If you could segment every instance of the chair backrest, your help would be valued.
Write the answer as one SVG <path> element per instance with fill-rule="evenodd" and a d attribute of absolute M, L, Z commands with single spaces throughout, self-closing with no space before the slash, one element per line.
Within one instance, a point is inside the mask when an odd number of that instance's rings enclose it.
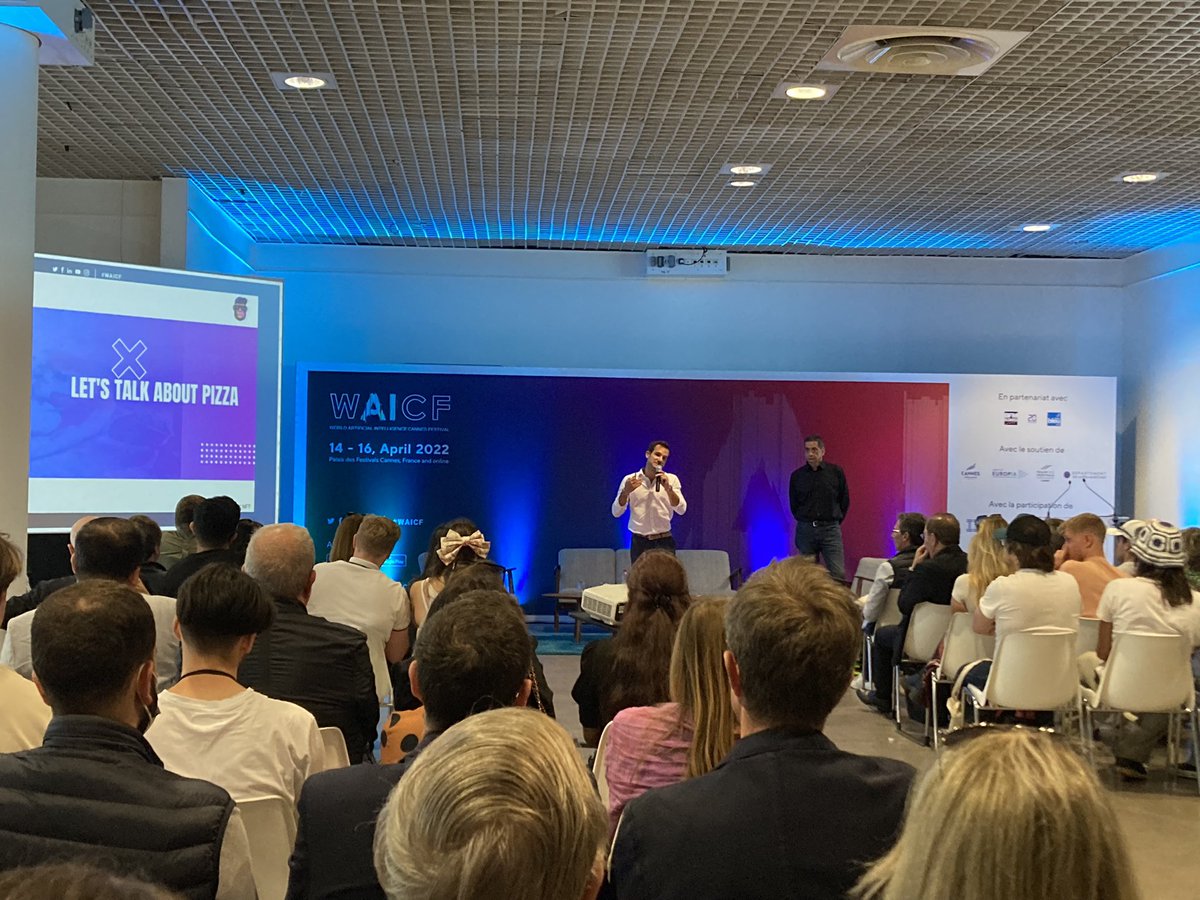
<path fill-rule="evenodd" d="M 1176 711 L 1193 699 L 1194 685 L 1190 662 L 1191 644 L 1180 635 L 1125 633 L 1116 635 L 1098 687 L 1099 706 L 1141 713 Z"/>
<path fill-rule="evenodd" d="M 898 600 L 900 593 L 899 588 L 893 588 L 888 592 L 883 609 L 876 621 L 876 629 L 884 626 L 900 624 L 902 617 L 898 605 Z"/>
<path fill-rule="evenodd" d="M 1097 650 L 1099 634 L 1099 619 L 1080 616 L 1078 621 L 1079 629 L 1077 636 L 1076 650 L 1077 654 L 1081 654 Z"/>
<path fill-rule="evenodd" d="M 565 592 L 607 583 L 612 583 L 615 566 L 615 551 L 609 548 L 573 548 L 560 550 L 558 555 L 559 575 L 559 592 Z"/>
<path fill-rule="evenodd" d="M 296 813 L 293 805 L 278 796 L 241 801 L 237 804 L 244 822 L 249 841 L 251 868 L 259 900 L 280 900 L 286 893 L 289 873 L 288 862 L 293 849 L 296 833 Z"/>
<path fill-rule="evenodd" d="M 334 726 L 327 726 L 319 729 L 324 751 L 324 768 L 328 770 L 348 767 L 350 763 L 347 747 L 344 736 L 339 728 Z"/>
<path fill-rule="evenodd" d="M 679 550 L 676 555 L 687 575 L 690 593 L 694 596 L 723 593 L 730 591 L 731 570 L 728 553 L 723 550 Z"/>
<path fill-rule="evenodd" d="M 994 638 L 990 636 L 980 635 L 973 631 L 973 616 L 970 612 L 952 613 L 946 633 L 939 673 L 939 677 L 946 679 L 954 678 L 963 665 L 981 659 L 989 658 L 994 650 Z"/>
<path fill-rule="evenodd" d="M 1074 704 L 1080 688 L 1075 652 L 1076 632 L 1070 629 L 1047 629 L 1027 632 L 1017 632 L 1006 635 L 998 645 L 984 693 L 989 705 L 1022 710 L 1052 710 Z"/>
<path fill-rule="evenodd" d="M 622 548 L 615 551 L 615 562 L 614 575 L 612 583 L 624 584 L 626 580 L 626 575 L 632 564 L 631 557 L 631 550 L 628 548 Z"/>
<path fill-rule="evenodd" d="M 924 602 L 915 605 L 909 620 L 903 652 L 906 658 L 916 660 L 927 661 L 932 658 L 947 631 L 952 614 L 949 606 Z"/>
<path fill-rule="evenodd" d="M 865 592 L 873 581 L 880 564 L 886 561 L 884 558 L 864 557 L 859 560 L 852 582 L 852 590 L 857 596 Z"/>
<path fill-rule="evenodd" d="M 609 801 L 609 790 L 606 777 L 606 750 L 611 722 L 609 722 L 602 732 L 596 748 L 592 769 L 599 797 L 607 810 Z"/>
<path fill-rule="evenodd" d="M 425 563 L 428 556 L 428 552 L 423 552 L 418 555 L 417 561 L 418 565 L 418 573 L 423 572 L 425 568 Z"/>

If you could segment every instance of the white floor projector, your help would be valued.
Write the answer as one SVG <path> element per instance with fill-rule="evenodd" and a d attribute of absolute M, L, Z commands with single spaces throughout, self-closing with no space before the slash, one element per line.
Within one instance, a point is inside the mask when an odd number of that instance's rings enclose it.
<path fill-rule="evenodd" d="M 581 597 L 581 608 L 591 616 L 610 625 L 615 625 L 622 619 L 628 599 L 628 592 L 626 584 L 603 584 L 583 589 Z"/>

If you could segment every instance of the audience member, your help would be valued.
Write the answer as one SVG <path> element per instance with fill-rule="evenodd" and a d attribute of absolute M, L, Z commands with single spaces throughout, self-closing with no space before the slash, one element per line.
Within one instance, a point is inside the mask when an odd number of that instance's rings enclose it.
<path fill-rule="evenodd" d="M 99 580 L 116 582 L 135 590 L 141 587 L 139 572 L 144 553 L 142 533 L 133 522 L 113 517 L 93 518 L 81 528 L 72 547 L 71 562 L 78 582 Z M 142 594 L 155 619 L 157 634 L 155 656 L 158 690 L 165 690 L 179 678 L 179 641 L 174 631 L 175 600 L 169 597 Z M 31 636 L 39 607 L 11 620 L 0 655 L 0 663 L 10 666 L 26 678 L 32 677 L 33 668 Z"/>
<path fill-rule="evenodd" d="M 6 665 L 0 665 L 0 697 L 4 698 L 0 710 L 0 753 L 7 753 L 39 746 L 50 718 L 50 711 L 34 684 Z M 22 556 L 19 548 L 4 535 L 0 535 L 0 615 L 5 605 L 7 589 L 21 572 Z"/>
<path fill-rule="evenodd" d="M 256 636 L 274 623 L 275 607 L 261 586 L 248 575 L 232 566 L 218 564 L 205 567 L 181 586 L 177 614 L 183 652 L 182 674 L 178 683 L 160 696 L 161 712 L 145 736 L 169 771 L 221 785 L 236 801 L 279 796 L 295 807 L 304 779 L 323 768 L 322 741 L 314 715 L 294 703 L 272 699 L 242 686 L 237 680 L 238 667 L 255 642 Z"/>
<path fill-rule="evenodd" d="M 314 578 L 315 551 L 312 539 L 304 528 L 291 524 L 266 525 L 251 537 L 244 568 L 268 593 L 276 606 L 276 620 L 260 634 L 238 668 L 238 682 L 271 698 L 290 701 L 311 712 L 320 727 L 337 727 L 342 731 L 352 763 L 359 763 L 370 757 L 379 717 L 375 681 L 365 636 L 358 630 L 308 614 L 307 607 Z"/>
<path fill-rule="evenodd" d="M 877 568 L 870 592 L 862 601 L 863 632 L 873 633 L 877 622 L 884 609 L 889 591 L 902 588 L 910 572 L 918 547 L 922 544 L 925 518 L 921 513 L 905 512 L 898 515 L 890 536 L 897 552 L 889 559 L 881 563 Z"/>
<path fill-rule="evenodd" d="M 409 646 L 410 607 L 405 589 L 382 572 L 380 567 L 387 560 L 400 536 L 400 527 L 390 518 L 368 514 L 362 520 L 353 538 L 353 553 L 349 560 L 317 564 L 308 608 L 310 613 L 359 630 L 365 635 L 374 673 L 378 702 L 382 705 L 388 702 L 392 694 L 388 663 L 396 663 L 404 658 Z"/>
<path fill-rule="evenodd" d="M 1057 568 L 1075 578 L 1080 588 L 1081 600 L 1081 616 L 1091 618 L 1096 617 L 1101 595 L 1110 582 L 1129 575 L 1110 564 L 1104 555 L 1104 543 L 1106 536 L 1106 527 L 1099 517 L 1090 513 L 1083 513 L 1075 516 L 1063 523 L 1062 534 L 1064 540 L 1062 551 L 1056 554 Z"/>
<path fill-rule="evenodd" d="M 161 543 L 159 560 L 168 569 L 196 551 L 196 540 L 193 531 L 193 524 L 196 510 L 205 498 L 199 495 L 186 495 L 179 500 L 175 509 L 175 530 L 164 532 Z"/>
<path fill-rule="evenodd" d="M 655 706 L 631 707 L 618 712 L 608 729 L 605 762 L 610 833 L 614 830 L 626 803 L 648 790 L 702 775 L 716 767 L 726 756 L 736 740 L 736 724 L 723 662 L 725 643 L 724 621 L 729 600 L 708 598 L 695 601 L 681 617 L 671 657 L 669 674 L 671 702 Z"/>
<path fill-rule="evenodd" d="M 382 897 L 371 859 L 376 816 L 396 783 L 419 756 L 448 728 L 463 719 L 486 710 L 507 705 L 525 706 L 530 694 L 529 647 L 524 619 L 509 595 L 494 590 L 465 593 L 457 602 L 430 618 L 419 635 L 409 673 L 412 690 L 425 704 L 426 733 L 420 744 L 398 764 L 354 767 L 315 775 L 305 784 L 299 804 L 300 824 L 292 861 L 288 894 L 289 898 Z"/>
<path fill-rule="evenodd" d="M 888 850 L 898 830 L 914 769 L 899 761 L 859 756 L 841 751 L 822 732 L 824 723 L 847 689 L 860 646 L 860 614 L 852 596 L 822 569 L 798 557 L 773 564 L 750 578 L 731 603 L 725 620 L 728 649 L 724 655 L 741 736 L 724 761 L 707 774 L 649 792 L 629 803 L 619 824 L 611 858 L 611 879 L 617 897 L 674 900 L 715 897 L 749 900 L 801 895 L 811 898 L 841 898 L 857 879 L 857 867 Z"/>
<path fill-rule="evenodd" d="M 472 521 L 465 518 L 458 518 L 438 526 L 432 535 L 421 577 L 412 583 L 410 590 L 414 621 L 418 628 L 422 625 L 435 598 L 445 586 L 447 578 L 455 571 L 468 567 L 481 560 L 485 560 L 490 552 L 490 544 Z"/>
<path fill-rule="evenodd" d="M 114 580 L 90 579 L 56 593 L 39 606 L 31 634 L 36 684 L 54 712 L 42 747 L 0 756 L 0 870 L 59 861 L 99 861 L 119 873 L 148 877 L 190 897 L 242 898 L 255 896 L 245 830 L 230 795 L 218 786 L 166 772 L 143 735 L 156 713 L 155 618 L 142 596 Z M 83 552 L 84 527 L 77 552 Z M 88 527 L 104 527 L 105 519 Z"/>
<path fill-rule="evenodd" d="M 180 900 L 180 895 L 160 885 L 116 874 L 108 870 L 78 863 L 55 863 L 12 869 L 0 875 L 0 900 Z"/>
<path fill-rule="evenodd" d="M 1193 590 L 1200 590 L 1200 527 L 1191 527 L 1183 530 L 1183 545 L 1186 558 L 1185 569 L 1185 574 Z"/>
<path fill-rule="evenodd" d="M 960 527 L 958 520 L 951 513 L 940 513 L 926 520 L 922 544 L 915 554 L 912 567 L 899 596 L 898 603 L 902 618 L 898 625 L 881 627 L 875 630 L 872 658 L 875 691 L 858 691 L 859 699 L 888 716 L 892 715 L 893 685 L 893 666 L 901 661 L 909 620 L 917 604 L 923 602 L 941 605 L 950 605 L 954 585 L 958 577 L 967 571 L 967 556 L 959 547 Z"/>
<path fill-rule="evenodd" d="M 161 583 L 166 571 L 165 567 L 159 562 L 161 543 L 163 531 L 156 521 L 145 515 L 133 515 L 128 519 L 137 526 L 142 536 L 144 545 L 144 555 L 139 574 L 143 586 L 148 593 L 161 595 Z"/>
<path fill-rule="evenodd" d="M 1001 539 L 1008 524 L 1001 515 L 992 515 L 984 518 L 977 526 L 977 530 L 968 547 L 967 556 L 967 571 L 955 580 L 951 594 L 951 607 L 953 612 L 973 612 L 977 608 L 979 599 L 988 587 L 996 578 L 1011 574 L 1013 569 Z"/>
<path fill-rule="evenodd" d="M 1065 542 L 1065 538 L 1062 532 L 1062 528 L 1064 524 L 1064 520 L 1060 518 L 1047 516 L 1044 520 L 1050 529 L 1051 533 L 1051 547 L 1056 556 L 1062 551 Z"/>
<path fill-rule="evenodd" d="M 59 589 L 76 583 L 76 576 L 71 574 L 60 577 L 40 581 L 24 594 L 9 598 L 0 629 L 7 629 L 11 619 L 30 611 L 35 608 L 43 600 Z M 80 518 L 72 526 L 69 532 L 67 549 L 69 554 L 73 554 L 75 542 L 82 527 L 97 517 L 89 515 Z"/>
<path fill-rule="evenodd" d="M 915 900 L 919 898 L 955 898 L 959 900 L 1014 900 L 1018 898 L 1058 898 L 1062 900 L 1137 900 L 1139 896 L 1116 810 L 1086 762 L 1059 738 L 1031 729 L 979 728 L 959 732 L 972 737 L 946 752 L 940 764 L 930 767 L 914 793 L 901 835 L 892 850 L 872 867 L 852 893 L 857 900 Z"/>
<path fill-rule="evenodd" d="M 613 638 L 589 642 L 580 656 L 580 674 L 572 689 L 572 695 L 579 707 L 579 717 L 588 746 L 596 746 L 604 728 L 616 713 L 625 708 L 658 704 L 669 700 L 669 669 L 676 628 L 690 601 L 687 577 L 682 565 L 670 552 L 652 550 L 643 553 L 631 567 L 628 576 L 628 601 L 620 629 Z"/>
<path fill-rule="evenodd" d="M 192 524 L 196 550 L 183 559 L 170 567 L 161 584 L 161 588 L 166 596 L 177 597 L 182 582 L 208 564 L 225 563 L 237 566 L 242 564 L 242 558 L 231 548 L 240 517 L 240 508 L 235 500 L 226 496 L 219 496 L 205 500 L 196 507 Z"/>
<path fill-rule="evenodd" d="M 364 517 L 361 513 L 347 513 L 339 523 L 330 546 L 328 557 L 329 562 L 348 561 L 354 553 L 353 539 Z"/>
<path fill-rule="evenodd" d="M 241 518 L 237 524 L 233 541 L 230 548 L 237 556 L 239 564 L 243 563 L 250 539 L 256 531 L 263 527 L 263 523 L 249 518 Z"/>
<path fill-rule="evenodd" d="M 374 854 L 379 879 L 387 898 L 505 897 L 532 900 L 593 900 L 602 884 L 602 852 L 605 834 L 604 815 L 589 776 L 567 733 L 557 724 L 523 710 L 505 709 L 475 715 L 451 727 L 415 764 L 390 797 L 379 818 Z"/>
<path fill-rule="evenodd" d="M 1129 633 L 1184 636 L 1192 649 L 1200 645 L 1200 593 L 1192 589 L 1184 572 L 1186 561 L 1181 530 L 1166 523 L 1152 520 L 1139 523 L 1131 538 L 1131 551 L 1136 561 L 1136 577 L 1114 580 L 1105 588 L 1099 604 L 1099 638 L 1096 652 L 1082 654 L 1079 661 L 1082 680 L 1090 687 L 1097 687 L 1101 666 L 1110 656 L 1114 636 Z M 1169 717 L 1165 714 L 1140 713 L 1133 722 L 1124 716 L 1110 738 L 1118 772 L 1127 780 L 1144 780 L 1147 776 L 1145 765 L 1158 741 L 1166 734 Z"/>
<path fill-rule="evenodd" d="M 1130 519 L 1121 525 L 1107 529 L 1108 536 L 1114 537 L 1114 562 L 1117 569 L 1129 576 L 1135 575 L 1136 565 L 1136 559 L 1132 553 L 1131 548 L 1132 535 L 1145 523 L 1141 520 L 1135 519 Z"/>

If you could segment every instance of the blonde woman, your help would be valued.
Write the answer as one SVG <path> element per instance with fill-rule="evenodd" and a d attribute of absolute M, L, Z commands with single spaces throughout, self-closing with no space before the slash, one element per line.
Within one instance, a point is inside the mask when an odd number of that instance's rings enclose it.
<path fill-rule="evenodd" d="M 958 577 L 953 585 L 951 607 L 953 612 L 973 612 L 987 587 L 997 578 L 1012 574 L 1013 568 L 1002 543 L 996 534 L 1007 527 L 1007 522 L 999 515 L 991 515 L 982 520 L 977 531 L 968 548 L 967 573 Z"/>
<path fill-rule="evenodd" d="M 724 616 L 728 606 L 727 598 L 698 599 L 682 616 L 674 643 L 669 672 L 671 703 L 628 708 L 616 714 L 609 729 L 605 758 L 610 832 L 614 830 L 626 803 L 648 790 L 707 773 L 725 757 L 735 741 L 736 725 L 722 659 L 725 648 Z"/>
<path fill-rule="evenodd" d="M 386 897 L 416 900 L 498 897 L 526 900 L 592 900 L 601 886 L 606 819 L 587 770 L 566 731 L 551 719 L 525 709 L 509 708 L 472 715 L 449 728 L 422 752 L 394 789 L 379 816 L 374 848 L 375 868 Z"/>
<path fill-rule="evenodd" d="M 1085 761 L 1061 740 L 1033 729 L 967 729 L 970 738 L 946 753 L 939 764 L 930 769 L 915 791 L 897 844 L 867 872 L 850 896 L 863 900 L 1020 900 L 1039 897 L 1060 900 L 1135 900 L 1139 897 L 1116 813 L 1101 785 Z"/>

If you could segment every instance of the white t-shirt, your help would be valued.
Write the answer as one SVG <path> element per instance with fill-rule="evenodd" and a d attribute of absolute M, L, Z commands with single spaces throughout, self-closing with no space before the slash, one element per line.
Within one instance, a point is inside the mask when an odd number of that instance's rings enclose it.
<path fill-rule="evenodd" d="M 290 702 L 273 699 L 249 689 L 224 700 L 201 700 L 167 692 L 159 695 L 160 713 L 144 735 L 168 770 L 184 776 L 206 780 L 225 789 L 235 801 L 277 796 L 295 805 L 305 778 L 324 769 L 323 745 L 315 718 L 308 711 Z"/>
<path fill-rule="evenodd" d="M 951 598 L 962 604 L 968 611 L 973 613 L 978 604 L 978 598 L 974 596 L 969 574 L 962 574 L 956 578 L 952 588 Z"/>
<path fill-rule="evenodd" d="M 1081 604 L 1079 585 L 1072 576 L 1062 572 L 1044 572 L 1033 569 L 1022 569 L 1013 574 L 998 578 L 989 585 L 979 601 L 979 609 L 982 614 L 996 623 L 997 653 L 1004 636 L 1010 633 L 1033 631 L 1046 628 L 1066 629 L 1077 633 Z"/>
<path fill-rule="evenodd" d="M 411 618 L 409 598 L 404 588 L 379 570 L 377 566 L 361 558 L 353 557 L 348 561 L 322 563 L 315 566 L 316 578 L 307 607 L 309 613 L 356 629 L 365 634 L 376 683 L 377 695 L 381 705 L 391 693 L 391 682 L 384 648 L 393 631 L 407 630 Z"/>
<path fill-rule="evenodd" d="M 1172 608 L 1163 601 L 1160 588 L 1152 579 L 1139 577 L 1114 580 L 1107 585 L 1102 593 L 1098 610 L 1098 618 L 1112 624 L 1114 634 L 1129 633 L 1143 633 L 1164 635 L 1181 634 L 1189 639 L 1193 647 L 1200 646 L 1200 592 L 1192 591 L 1192 603 Z"/>

